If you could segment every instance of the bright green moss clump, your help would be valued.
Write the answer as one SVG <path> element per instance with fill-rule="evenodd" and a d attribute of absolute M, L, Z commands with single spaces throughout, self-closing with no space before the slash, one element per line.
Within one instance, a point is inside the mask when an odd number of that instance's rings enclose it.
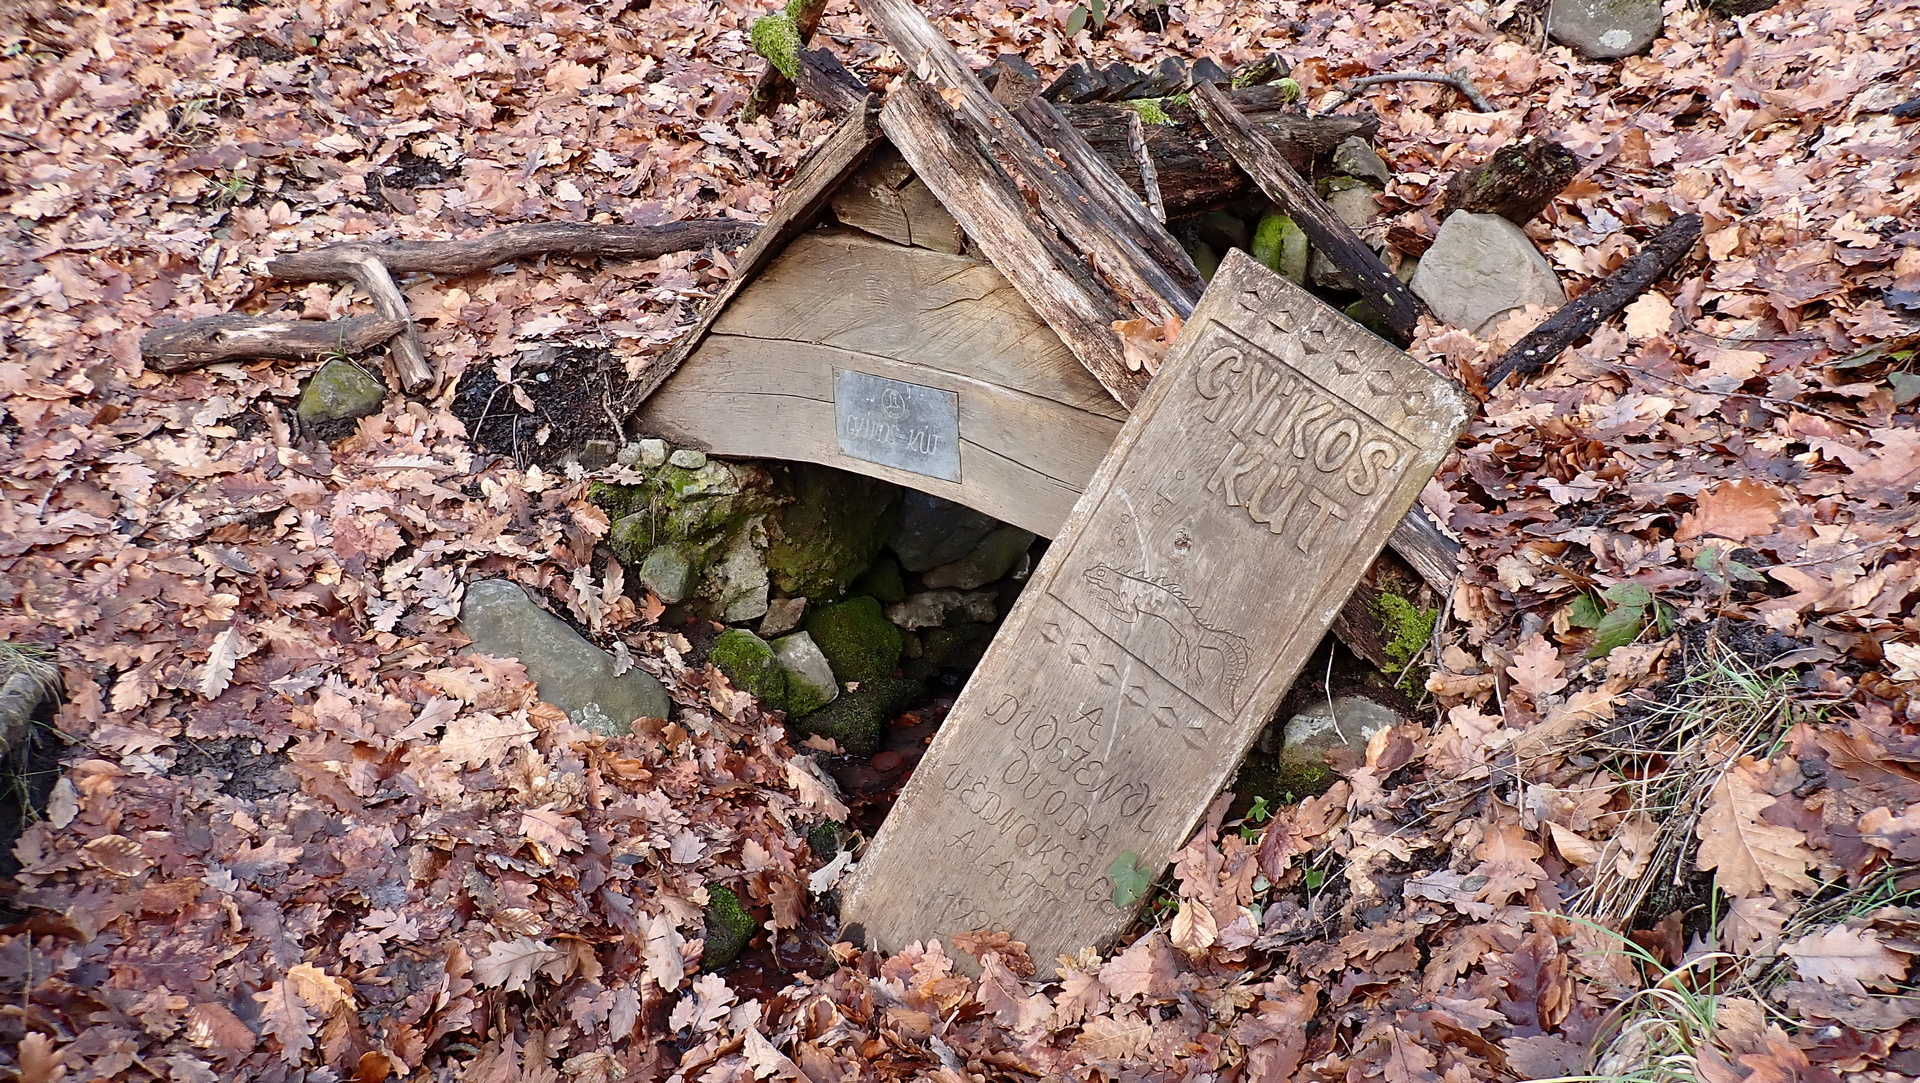
<path fill-rule="evenodd" d="M 1385 592 L 1374 604 L 1382 622 L 1385 642 L 1384 649 L 1389 662 L 1398 670 L 1408 670 L 1426 648 L 1434 633 L 1439 613 L 1437 608 L 1422 608 L 1400 595 Z M 1409 670 L 1401 679 L 1402 685 L 1417 687 L 1422 683 L 1414 680 L 1414 675 Z"/>
<path fill-rule="evenodd" d="M 1275 272 L 1297 283 L 1305 282 L 1309 252 L 1308 241 L 1304 232 L 1289 216 L 1275 212 L 1263 216 L 1256 227 L 1250 254 L 1256 260 Z"/>
<path fill-rule="evenodd" d="M 724 673 L 736 688 L 752 695 L 766 707 L 774 709 L 785 709 L 788 686 L 786 671 L 779 665 L 769 644 L 750 632 L 742 629 L 728 629 L 717 638 L 709 654 L 709 660 Z"/>
<path fill-rule="evenodd" d="M 830 703 L 793 723 L 795 729 L 802 734 L 818 735 L 835 741 L 844 752 L 863 758 L 870 757 L 880 750 L 883 737 L 892 718 L 925 693 L 920 682 L 902 678 L 882 677 L 864 682 L 857 691 L 843 693 Z"/>
<path fill-rule="evenodd" d="M 799 68 L 798 55 L 802 45 L 795 20 L 788 14 L 784 12 L 762 17 L 754 22 L 750 30 L 749 39 L 755 50 L 764 57 L 783 75 L 790 79 L 797 79 Z"/>
<path fill-rule="evenodd" d="M 900 630 L 887 620 L 878 600 L 869 596 L 855 596 L 844 601 L 812 610 L 806 619 L 806 629 L 827 659 L 836 677 L 843 682 L 866 682 L 889 676 L 898 663 L 904 644 Z"/>
<path fill-rule="evenodd" d="M 709 885 L 709 900 L 705 912 L 705 945 L 702 961 L 702 970 L 711 971 L 725 967 L 734 961 L 750 940 L 755 926 L 753 918 L 744 908 L 735 892 L 726 887 Z"/>

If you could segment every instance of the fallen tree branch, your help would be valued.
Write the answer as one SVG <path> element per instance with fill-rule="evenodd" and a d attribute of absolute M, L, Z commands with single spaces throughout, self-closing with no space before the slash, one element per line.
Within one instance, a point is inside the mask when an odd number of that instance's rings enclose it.
<path fill-rule="evenodd" d="M 162 372 L 178 372 L 222 362 L 268 358 L 291 360 L 311 360 L 329 356 L 360 354 L 381 344 L 403 331 L 405 323 L 381 316 L 362 316 L 331 320 L 285 320 L 241 314 L 223 314 L 153 329 L 143 336 L 140 347 L 146 367 Z"/>
<path fill-rule="evenodd" d="M 295 281 L 344 281 L 354 276 L 347 252 L 365 252 L 376 258 L 393 274 L 426 273 L 454 276 L 476 273 L 498 265 L 537 256 L 560 256 L 607 259 L 649 259 L 675 252 L 741 243 L 751 236 L 758 225 L 733 219 L 688 219 L 654 226 L 577 223 L 530 223 L 511 226 L 474 238 L 428 241 L 397 241 L 380 244 L 337 244 L 275 258 L 266 266 L 270 276 Z"/>
<path fill-rule="evenodd" d="M 1676 219 L 1647 242 L 1639 253 L 1600 283 L 1563 306 L 1512 347 L 1491 367 L 1484 385 L 1491 390 L 1510 376 L 1523 378 L 1538 371 L 1568 347 L 1629 304 L 1689 253 L 1702 231 L 1701 215 L 1690 213 Z"/>
<path fill-rule="evenodd" d="M 1350 82 L 1336 105 L 1355 97 L 1362 90 L 1368 87 L 1393 82 L 1422 82 L 1449 86 L 1459 92 L 1477 111 L 1484 112 L 1496 111 L 1489 102 L 1468 79 L 1464 72 L 1455 71 L 1446 73 L 1404 72 L 1386 73 L 1364 77 Z"/>
<path fill-rule="evenodd" d="M 389 353 L 402 390 L 410 394 L 429 388 L 437 382 L 437 374 L 426 358 L 418 340 L 405 300 L 384 263 L 369 250 L 352 249 L 338 253 L 353 279 L 368 293 L 383 317 L 402 323 L 402 330 L 392 343 Z"/>
<path fill-rule="evenodd" d="M 1387 267 L 1287 162 L 1273 142 L 1255 128 L 1226 95 L 1210 83 L 1195 87 L 1191 99 L 1206 125 L 1230 155 L 1282 212 L 1293 218 L 1317 249 L 1327 256 L 1355 284 L 1366 300 L 1397 334 L 1410 339 L 1426 306 Z"/>

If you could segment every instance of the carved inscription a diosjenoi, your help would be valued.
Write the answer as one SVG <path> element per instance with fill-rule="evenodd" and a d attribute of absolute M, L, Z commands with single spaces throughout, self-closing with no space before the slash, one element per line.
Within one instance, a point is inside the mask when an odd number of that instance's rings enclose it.
<path fill-rule="evenodd" d="M 1109 872 L 1122 859 L 1157 871 L 1191 832 L 1391 531 L 1446 454 L 1469 414 L 1460 389 L 1237 251 L 1222 266 L 1164 366 L 1037 571 L 856 871 L 842 913 L 881 948 L 988 927 L 1012 932 L 1042 962 L 1108 941 L 1131 921 L 1137 901 L 1116 893 Z"/>

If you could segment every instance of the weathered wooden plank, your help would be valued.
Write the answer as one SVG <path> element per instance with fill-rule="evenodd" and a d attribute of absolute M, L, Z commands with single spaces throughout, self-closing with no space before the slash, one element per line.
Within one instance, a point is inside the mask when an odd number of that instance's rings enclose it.
<path fill-rule="evenodd" d="M 1366 567 L 1455 439 L 1469 413 L 1463 392 L 1237 251 L 1223 265 L 1169 358 L 1040 566 L 863 859 L 846 896 L 843 918 L 881 948 L 987 926 L 1009 930 L 1043 961 L 1109 940 L 1131 922 L 1138 900 L 1115 899 L 1109 869 L 1121 860 L 1160 870 L 1229 776 Z"/>
<path fill-rule="evenodd" d="M 633 388 L 626 405 L 629 412 L 643 402 L 691 354 L 732 298 L 749 282 L 760 267 L 780 251 L 794 236 L 814 223 L 838 185 L 860 165 L 879 139 L 871 99 L 865 99 L 802 163 L 786 187 L 774 212 L 735 261 L 734 275 L 705 308 L 702 317 L 674 347 L 644 371 Z"/>
<path fill-rule="evenodd" d="M 1101 193 L 1089 191 L 1069 169 L 1051 159 L 1044 148 L 988 91 L 972 70 L 911 0 L 855 0 L 919 78 L 942 89 L 960 125 L 974 135 L 1008 176 L 1015 178 L 1073 246 L 1086 254 L 1118 293 L 1142 314 L 1160 322 L 1185 314 L 1192 302 L 1185 279 L 1176 267 L 1156 258 L 1141 244 L 1137 231 L 1115 214 Z M 912 132 L 887 132 L 904 153 Z"/>
<path fill-rule="evenodd" d="M 885 146 L 872 154 L 867 163 L 833 194 L 831 204 L 835 218 L 842 223 L 902 245 L 912 245 L 947 253 L 961 253 L 965 237 L 957 222 L 894 149 Z"/>
<path fill-rule="evenodd" d="M 1194 88 L 1191 100 L 1202 119 L 1240 167 L 1254 179 L 1264 193 L 1297 222 L 1315 246 L 1349 276 L 1364 297 L 1398 335 L 1410 338 L 1426 306 L 1383 263 L 1287 162 L 1278 147 L 1256 129 L 1219 88 L 1205 83 Z"/>
<path fill-rule="evenodd" d="M 931 86 L 909 78 L 896 87 L 880 114 L 880 126 L 902 155 L 963 228 L 978 249 L 1003 274 L 1109 393 L 1124 406 L 1136 402 L 1147 384 L 1147 374 L 1129 368 L 1112 324 L 1133 316 L 1091 278 L 1080 258 L 1031 213 L 1020 190 L 958 123 Z"/>

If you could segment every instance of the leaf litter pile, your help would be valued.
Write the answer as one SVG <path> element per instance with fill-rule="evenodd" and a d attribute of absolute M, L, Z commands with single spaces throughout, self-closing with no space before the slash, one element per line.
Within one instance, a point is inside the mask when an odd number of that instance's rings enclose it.
<path fill-rule="evenodd" d="M 1794 0 L 1735 20 L 1677 3 L 1650 55 L 1602 66 L 1543 42 L 1520 4 L 1183 3 L 1067 36 L 1072 5 L 939 4 L 941 28 L 978 63 L 1014 51 L 1050 71 L 1077 60 L 1288 57 L 1309 108 L 1333 106 L 1349 81 L 1385 71 L 1462 71 L 1496 108 L 1474 113 L 1446 86 L 1388 82 L 1358 96 L 1381 114 L 1392 237 L 1431 237 L 1448 176 L 1529 130 L 1551 133 L 1583 169 L 1532 234 L 1571 286 L 1591 285 L 1679 213 L 1704 215 L 1705 242 L 1674 274 L 1540 374 L 1499 387 L 1424 501 L 1467 545 L 1429 663 L 1426 716 L 1374 739 L 1365 763 L 1320 797 L 1227 823 L 1224 802 L 1179 855 L 1143 930 L 1105 956 L 1042 961 L 988 932 L 881 956 L 837 940 L 807 829 L 846 810 L 780 725 L 704 665 L 594 546 L 609 527 L 581 478 L 475 450 L 449 403 L 398 397 L 331 447 L 293 432 L 291 400 L 311 365 L 261 362 L 166 375 L 142 369 L 137 339 L 156 324 L 249 306 L 315 317 L 345 314 L 352 291 L 324 283 L 255 296 L 264 258 L 337 240 L 465 236 L 521 220 L 758 219 L 823 124 L 811 104 L 737 121 L 759 68 L 745 33 L 760 8 L 712 3 L 105 3 L 88 12 L 37 2 L 10 11 L 0 63 L 1 268 L 0 637 L 55 649 L 66 696 L 51 724 L 71 743 L 43 817 L 21 836 L 0 954 L 0 1058 L 26 1079 L 1146 1079 L 1455 1081 L 1583 1076 L 1768 1082 L 1919 1077 L 1920 639 L 1920 425 L 1920 122 L 1889 107 L 1920 94 L 1920 3 Z M 407 287 L 427 350 L 450 379 L 536 346 L 604 348 L 634 373 L 669 345 L 731 268 L 720 251 L 631 263 L 539 262 Z M 495 574 L 545 592 L 599 642 L 668 683 L 677 720 L 618 740 L 594 737 L 536 698 L 522 668 L 467 655 L 454 619 L 465 581 Z M 701 971 L 702 913 L 716 886 L 737 893 L 787 967 L 771 981 Z M 1480 338 L 1427 323 L 1412 352 L 1469 382 L 1540 316 L 1528 312 Z M 870 76 L 899 72 L 857 11 L 836 5 L 821 39 Z"/>

